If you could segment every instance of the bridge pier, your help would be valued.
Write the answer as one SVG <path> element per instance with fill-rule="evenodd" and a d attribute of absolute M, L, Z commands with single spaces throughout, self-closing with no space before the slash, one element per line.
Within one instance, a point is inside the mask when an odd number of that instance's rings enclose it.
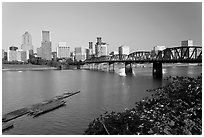
<path fill-rule="evenodd" d="M 163 76 L 162 71 L 162 63 L 160 62 L 154 62 L 153 65 L 153 77 L 156 78 L 162 78 L 162 74 Z"/>
<path fill-rule="evenodd" d="M 81 69 L 81 65 L 79 63 L 77 66 L 77 69 Z"/>
<path fill-rule="evenodd" d="M 125 73 L 128 74 L 132 74 L 133 73 L 132 70 L 132 64 L 128 62 L 125 62 Z M 127 66 L 130 64 L 130 67 Z"/>
<path fill-rule="evenodd" d="M 113 69 L 112 70 L 114 73 L 114 63 L 109 62 L 109 73 L 111 70 L 110 66 L 111 68 L 111 64 L 113 64 Z"/>

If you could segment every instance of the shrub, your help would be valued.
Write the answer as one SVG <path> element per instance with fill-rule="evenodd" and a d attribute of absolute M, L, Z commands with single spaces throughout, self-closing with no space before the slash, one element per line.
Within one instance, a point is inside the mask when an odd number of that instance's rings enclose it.
<path fill-rule="evenodd" d="M 89 125 L 84 134 L 95 134 L 102 135 L 107 134 L 118 135 L 116 134 L 125 135 L 123 134 L 130 135 L 136 134 L 149 135 L 157 134 L 160 135 L 171 135 L 171 134 L 175 135 L 198 134 L 198 135 L 202 134 L 202 74 L 196 78 L 184 77 L 170 77 L 167 79 L 171 82 L 164 87 L 152 90 L 148 90 L 148 92 L 153 92 L 152 98 L 146 98 L 140 101 L 135 103 L 135 107 L 131 109 L 126 110 L 123 112 L 106 112 L 98 118 L 94 119 Z"/>

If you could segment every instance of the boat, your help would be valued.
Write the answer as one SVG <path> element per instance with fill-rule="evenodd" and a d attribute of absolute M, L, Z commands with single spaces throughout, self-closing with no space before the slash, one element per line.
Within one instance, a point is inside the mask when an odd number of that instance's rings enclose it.
<path fill-rule="evenodd" d="M 7 122 L 9 123 L 5 122 L 7 123 L 2 123 L 2 132 L 3 132 L 9 129 L 14 127 L 14 123 L 12 122 Z"/>

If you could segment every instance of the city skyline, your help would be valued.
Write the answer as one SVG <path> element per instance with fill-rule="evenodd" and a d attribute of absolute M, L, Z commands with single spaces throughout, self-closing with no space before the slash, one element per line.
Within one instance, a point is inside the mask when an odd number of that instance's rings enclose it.
<path fill-rule="evenodd" d="M 102 41 L 108 43 L 108 52 L 117 50 L 120 45 L 130 46 L 130 51 L 145 50 L 151 50 L 154 46 L 161 45 L 168 47 L 179 46 L 181 41 L 184 40 L 192 39 L 195 45 L 202 45 L 202 3 L 133 3 L 69 3 L 46 3 L 42 2 L 32 3 L 7 3 L 3 2 L 2 10 L 3 12 L 2 16 L 3 22 L 2 21 L 3 31 L 3 44 L 2 49 L 6 50 L 11 46 L 15 46 L 19 47 L 22 43 L 21 35 L 27 31 L 31 34 L 35 53 L 41 44 L 41 32 L 44 30 L 51 31 L 52 51 L 56 51 L 56 49 L 58 42 L 65 41 L 72 51 L 73 51 L 75 47 L 83 46 L 84 47 L 88 47 L 90 42 L 96 43 L 96 37 L 102 37 Z M 15 19 L 15 24 L 13 23 Z M 101 9 L 103 10 L 96 10 Z"/>

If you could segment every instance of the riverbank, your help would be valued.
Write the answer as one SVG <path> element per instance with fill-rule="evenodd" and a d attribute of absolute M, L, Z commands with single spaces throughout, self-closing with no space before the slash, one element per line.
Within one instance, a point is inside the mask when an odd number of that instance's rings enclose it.
<path fill-rule="evenodd" d="M 34 70 L 55 70 L 58 69 L 54 67 L 50 67 L 45 65 L 39 65 L 25 64 L 2 64 L 2 71 L 19 71 Z"/>
<path fill-rule="evenodd" d="M 152 98 L 145 98 L 140 101 L 135 103 L 135 107 L 131 109 L 128 109 L 123 112 L 106 112 L 89 124 L 85 134 L 98 135 L 105 135 L 109 134 L 114 135 L 140 135 L 138 134 L 147 135 L 202 135 L 202 74 L 196 78 L 186 77 L 170 77 L 167 79 L 171 82 L 163 87 L 153 90 L 149 90 L 149 92 L 153 92 Z"/>

